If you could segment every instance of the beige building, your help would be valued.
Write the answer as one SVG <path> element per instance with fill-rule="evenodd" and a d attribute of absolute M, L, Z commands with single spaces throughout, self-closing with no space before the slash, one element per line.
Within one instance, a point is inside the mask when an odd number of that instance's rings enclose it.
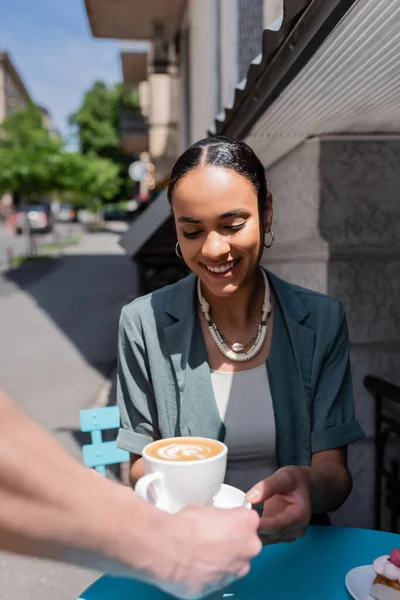
<path fill-rule="evenodd" d="M 400 511 L 400 483 L 400 452 L 399 419 L 390 421 L 381 439 L 391 441 L 385 449 L 394 460 L 380 470 L 375 402 L 364 386 L 364 378 L 369 374 L 400 384 L 400 200 L 400 13 L 398 0 L 155 0 L 146 3 L 133 0 L 114 4 L 104 0 L 85 0 L 94 36 L 151 40 L 153 51 L 147 58 L 147 79 L 140 79 L 149 127 L 149 150 L 164 177 L 174 158 L 190 143 L 212 132 L 243 139 L 256 151 L 265 166 L 269 187 L 274 197 L 275 247 L 263 257 L 268 268 L 286 279 L 338 298 L 345 306 L 349 326 L 356 408 L 367 438 L 351 447 L 349 460 L 355 479 L 355 488 L 347 504 L 334 517 L 336 523 L 370 527 L 377 524 L 377 498 L 388 499 L 383 515 L 383 527 L 397 528 Z M 144 291 L 182 276 L 185 268 L 174 257 L 175 234 L 165 195 L 160 195 L 122 240 L 127 251 L 143 268 Z M 382 492 L 376 475 L 381 470 L 388 492 Z"/>
<path fill-rule="evenodd" d="M 38 104 L 37 108 L 39 111 L 41 116 L 42 122 L 43 127 L 48 130 L 51 136 L 55 138 L 61 138 L 60 134 L 56 128 L 55 127 L 50 113 L 46 107 L 40 106 Z"/>
<path fill-rule="evenodd" d="M 7 52 L 0 50 L 0 124 L 13 110 L 27 106 L 30 101 L 30 97 L 19 75 L 13 65 Z M 6 213 L 12 207 L 13 201 L 12 194 L 7 192 L 0 196 L 0 212 Z"/>
<path fill-rule="evenodd" d="M 13 65 L 7 52 L 0 51 L 0 122 L 2 122 L 11 111 L 17 108 L 22 108 L 30 102 L 30 97 L 21 79 Z"/>
<path fill-rule="evenodd" d="M 147 53 L 122 51 L 121 56 L 123 79 L 127 86 L 139 86 L 142 116 L 126 110 L 121 123 L 122 148 L 129 154 L 149 150 L 151 161 L 156 165 L 156 181 L 165 180 L 176 157 L 192 142 L 206 136 L 216 117 L 233 100 L 235 87 L 244 76 L 250 61 L 260 53 L 263 27 L 273 21 L 279 1 L 263 0 L 204 0 L 158 0 L 146 3 L 131 1 L 115 5 L 105 0 L 85 0 L 93 36 L 100 37 L 151 41 L 151 50 Z"/>

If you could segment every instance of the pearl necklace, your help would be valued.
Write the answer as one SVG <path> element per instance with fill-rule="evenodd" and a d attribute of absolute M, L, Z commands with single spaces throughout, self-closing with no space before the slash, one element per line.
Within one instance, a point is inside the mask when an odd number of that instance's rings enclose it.
<path fill-rule="evenodd" d="M 263 276 L 265 287 L 265 291 L 261 321 L 258 327 L 258 332 L 253 345 L 247 352 L 243 352 L 245 346 L 240 343 L 233 343 L 231 348 L 226 344 L 216 325 L 211 318 L 210 313 L 210 305 L 204 298 L 201 292 L 201 286 L 200 279 L 197 280 L 197 289 L 200 308 L 208 324 L 208 329 L 211 336 L 217 347 L 222 354 L 231 361 L 236 362 L 243 362 L 251 360 L 259 353 L 265 342 L 267 334 L 267 321 L 268 313 L 271 312 L 270 295 L 270 290 L 268 280 L 264 271 L 261 270 Z"/>

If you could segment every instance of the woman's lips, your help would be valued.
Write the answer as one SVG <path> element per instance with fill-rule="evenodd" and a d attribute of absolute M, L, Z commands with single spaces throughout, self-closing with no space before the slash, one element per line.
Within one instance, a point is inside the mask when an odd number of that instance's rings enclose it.
<path fill-rule="evenodd" d="M 239 258 L 231 261 L 228 261 L 224 263 L 220 263 L 215 265 L 209 264 L 208 265 L 203 263 L 202 265 L 210 277 L 221 279 L 230 276 L 239 263 L 241 259 Z"/>

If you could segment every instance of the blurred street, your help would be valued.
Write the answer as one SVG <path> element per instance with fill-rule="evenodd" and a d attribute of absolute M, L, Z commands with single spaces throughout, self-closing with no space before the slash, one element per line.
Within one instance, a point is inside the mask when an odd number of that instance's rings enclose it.
<path fill-rule="evenodd" d="M 14 255 L 18 255 L 23 254 L 26 250 L 26 241 L 22 236 L 12 235 L 8 232 L 4 223 L 0 222 L 0 268 L 3 267 L 7 260 L 8 252 L 12 251 Z"/>
<path fill-rule="evenodd" d="M 79 460 L 81 455 L 80 445 L 89 441 L 79 431 L 79 410 L 93 405 L 116 363 L 117 323 L 121 307 L 137 294 L 136 268 L 118 245 L 119 234 L 111 232 L 83 234 L 79 244 L 64 249 L 60 258 L 0 273 L 0 382 L 23 409 L 55 436 L 64 447 Z M 35 560 L 17 558 L 0 554 L 0 600 L 74 600 L 99 574 Z M 29 456 L 25 466 L 29 470 Z"/>
<path fill-rule="evenodd" d="M 28 253 L 28 243 L 26 237 L 22 235 L 9 234 L 4 223 L 0 221 L 0 269 L 4 268 L 7 262 L 10 251 L 14 257 Z M 81 226 L 76 223 L 57 223 L 55 226 L 54 233 L 43 234 L 37 235 L 37 243 L 39 247 L 45 244 L 53 244 L 57 236 L 60 239 L 65 238 L 67 236 L 74 236 L 81 230 Z"/>

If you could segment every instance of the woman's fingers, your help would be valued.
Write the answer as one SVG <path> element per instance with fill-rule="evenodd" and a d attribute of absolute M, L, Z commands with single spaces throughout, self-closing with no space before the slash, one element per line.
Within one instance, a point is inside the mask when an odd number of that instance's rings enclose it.
<path fill-rule="evenodd" d="M 255 485 L 246 495 L 246 500 L 253 504 L 264 501 L 277 494 L 286 494 L 292 492 L 296 487 L 296 479 L 292 473 L 287 469 L 284 468 L 277 471 L 271 476 Z"/>
<path fill-rule="evenodd" d="M 280 543 L 291 543 L 297 540 L 296 539 L 304 537 L 307 531 L 307 527 L 300 525 L 289 527 L 280 531 L 271 531 L 259 530 L 259 536 L 261 541 L 263 545 L 266 545 Z"/>
<path fill-rule="evenodd" d="M 265 529 L 275 531 L 281 531 L 291 526 L 298 525 L 303 526 L 307 524 L 309 519 L 303 506 L 295 504 L 286 504 L 282 511 L 271 514 L 265 509 L 260 521 L 260 530 Z"/>
<path fill-rule="evenodd" d="M 272 536 L 261 534 L 259 536 L 263 546 L 272 545 L 274 545 L 280 543 L 291 543 L 295 542 L 297 538 L 293 537 L 287 538 L 283 536 L 279 537 L 280 536 Z"/>

